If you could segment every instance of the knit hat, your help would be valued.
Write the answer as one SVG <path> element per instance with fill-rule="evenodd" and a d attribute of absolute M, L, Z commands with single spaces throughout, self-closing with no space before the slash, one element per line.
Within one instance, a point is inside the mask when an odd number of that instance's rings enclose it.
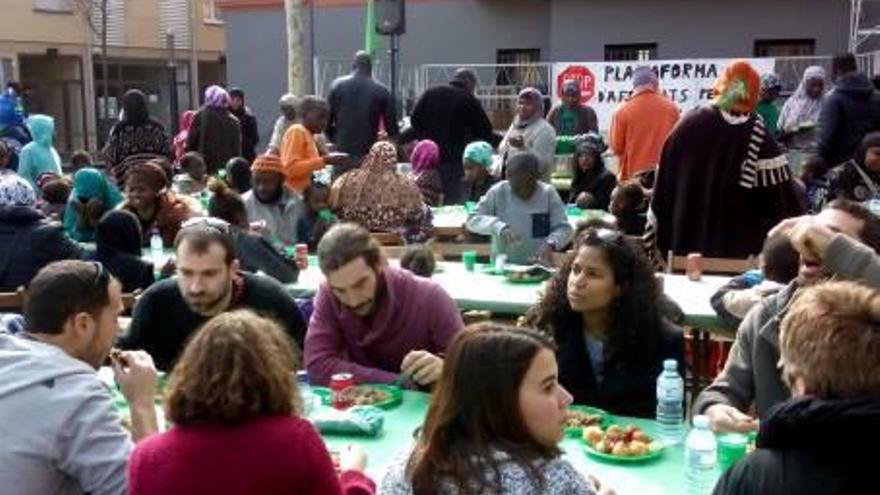
<path fill-rule="evenodd" d="M 525 152 L 512 156 L 507 163 L 507 173 L 509 177 L 512 174 L 521 173 L 528 174 L 534 177 L 539 177 L 539 159 L 533 152 Z"/>
<path fill-rule="evenodd" d="M 493 159 L 492 154 L 492 148 L 490 144 L 484 141 L 478 141 L 469 143 L 466 147 L 463 154 L 463 159 L 465 159 L 488 168 L 492 166 Z"/>
<path fill-rule="evenodd" d="M 766 73 L 761 76 L 761 80 L 760 87 L 762 91 L 781 88 L 781 80 L 776 74 L 772 73 Z"/>
<path fill-rule="evenodd" d="M 579 96 L 581 92 L 578 82 L 572 79 L 568 79 L 563 82 L 562 87 L 562 95 L 572 95 Z"/>
<path fill-rule="evenodd" d="M 576 154 L 584 154 L 588 153 L 593 155 L 600 156 L 607 150 L 607 146 L 604 141 L 601 135 L 591 132 L 590 133 L 578 136 L 576 139 Z"/>
<path fill-rule="evenodd" d="M 279 156 L 266 154 L 256 157 L 251 166 L 251 171 L 255 173 L 261 171 L 275 172 L 284 175 L 283 166 Z"/>
<path fill-rule="evenodd" d="M 36 203 L 36 196 L 33 187 L 26 180 L 15 174 L 7 174 L 0 176 L 0 206 L 22 206 L 33 207 Z"/>
<path fill-rule="evenodd" d="M 651 84 L 656 82 L 656 76 L 650 66 L 644 65 L 636 68 L 633 73 L 633 88 L 637 88 Z"/>
<path fill-rule="evenodd" d="M 746 60 L 736 60 L 727 66 L 713 85 L 713 91 L 715 98 L 714 102 L 720 109 L 731 112 L 746 113 L 754 111 L 758 100 L 760 81 L 760 77 L 754 68 Z"/>

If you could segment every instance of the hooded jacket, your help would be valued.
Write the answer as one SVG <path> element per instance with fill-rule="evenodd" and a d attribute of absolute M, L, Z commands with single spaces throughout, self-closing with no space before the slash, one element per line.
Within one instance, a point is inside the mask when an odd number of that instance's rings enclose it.
<path fill-rule="evenodd" d="M 141 259 L 143 236 L 138 218 L 133 213 L 123 210 L 116 210 L 106 214 L 97 226 L 95 237 L 97 247 L 95 252 L 89 253 L 88 257 L 103 263 L 114 276 L 121 282 L 123 292 L 129 293 L 139 289 L 147 289 L 154 281 L 154 265 Z"/>
<path fill-rule="evenodd" d="M 132 443 L 130 436 L 124 429 L 108 390 L 88 364 L 72 357 L 56 346 L 27 338 L 0 332 L 0 416 L 6 420 L 0 422 L 0 475 L 4 493 L 9 489 L 18 495 L 75 495 L 87 493 L 94 495 L 120 495 L 126 492 L 126 466 Z"/>
<path fill-rule="evenodd" d="M 28 284 L 38 271 L 51 262 L 67 259 L 75 259 L 80 257 L 81 253 L 79 246 L 68 237 L 60 224 L 51 222 L 35 209 L 25 206 L 16 206 L 0 205 L 0 291 L 14 291 L 20 286 Z"/>
<path fill-rule="evenodd" d="M 880 128 L 880 94 L 874 88 L 870 80 L 864 73 L 854 72 L 840 77 L 835 84 L 834 89 L 824 97 L 819 119 L 819 133 L 818 152 L 830 169 L 852 158 L 860 142 L 867 133 Z"/>
<path fill-rule="evenodd" d="M 870 486 L 876 485 L 876 459 L 870 453 L 873 446 L 880 442 L 880 397 L 829 400 L 806 396 L 790 400 L 775 407 L 761 424 L 757 442 L 758 449 L 729 469 L 719 481 L 713 493 L 717 495 L 752 494 L 797 494 L 801 495 L 820 494 L 827 495 L 871 492 Z"/>
<path fill-rule="evenodd" d="M 54 118 L 44 115 L 33 115 L 28 119 L 27 126 L 34 140 L 23 147 L 19 156 L 18 174 L 32 184 L 39 197 L 39 189 L 37 185 L 37 180 L 43 173 L 50 173 L 61 176 L 62 172 L 60 156 L 53 147 L 54 133 Z"/>

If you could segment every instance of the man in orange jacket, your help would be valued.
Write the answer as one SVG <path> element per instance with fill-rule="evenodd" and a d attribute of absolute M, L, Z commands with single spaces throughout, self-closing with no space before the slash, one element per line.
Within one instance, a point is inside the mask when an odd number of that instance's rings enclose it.
<path fill-rule="evenodd" d="M 633 72 L 633 95 L 617 109 L 612 118 L 610 134 L 611 147 L 619 159 L 618 181 L 622 182 L 645 170 L 655 167 L 659 162 L 661 151 L 667 137 L 679 119 L 680 110 L 671 100 L 659 92 L 657 77 L 649 66 L 640 66 Z"/>
<path fill-rule="evenodd" d="M 280 148 L 280 157 L 286 179 L 285 183 L 300 194 L 311 182 L 311 173 L 322 169 L 327 165 L 341 165 L 347 158 L 348 154 L 333 152 L 323 156 L 319 153 L 314 136 L 323 133 L 327 125 L 329 117 L 329 107 L 326 101 L 313 95 L 301 98 L 299 112 L 302 117 L 302 123 L 292 125 L 285 131 Z"/>

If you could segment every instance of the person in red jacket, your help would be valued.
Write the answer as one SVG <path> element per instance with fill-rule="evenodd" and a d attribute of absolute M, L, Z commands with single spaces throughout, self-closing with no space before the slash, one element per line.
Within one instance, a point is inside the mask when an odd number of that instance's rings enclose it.
<path fill-rule="evenodd" d="M 301 403 L 293 375 L 295 356 L 289 339 L 277 324 L 248 310 L 220 314 L 206 323 L 187 346 L 173 373 L 166 401 L 166 416 L 174 426 L 166 432 L 148 437 L 136 446 L 129 463 L 129 495 L 154 494 L 175 495 L 222 494 L 315 494 L 373 495 L 375 483 L 362 473 L 367 458 L 360 450 L 350 447 L 340 453 L 341 474 L 337 476 L 330 456 L 320 436 L 308 421 L 300 417 Z"/>

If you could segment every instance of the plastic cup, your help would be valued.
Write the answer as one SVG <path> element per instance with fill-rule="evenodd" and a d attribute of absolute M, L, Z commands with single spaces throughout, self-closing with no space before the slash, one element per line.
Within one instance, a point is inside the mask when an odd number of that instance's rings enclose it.
<path fill-rule="evenodd" d="M 474 272 L 477 258 L 477 252 L 474 250 L 467 250 L 462 252 L 462 261 L 466 270 L 470 272 Z"/>
<path fill-rule="evenodd" d="M 573 216 L 571 217 L 579 216 L 583 215 L 584 211 L 579 208 L 575 205 L 566 205 L 566 212 L 567 216 Z"/>
<path fill-rule="evenodd" d="M 467 213 L 472 213 L 476 208 L 477 203 L 472 201 L 468 201 L 464 203 L 464 208 Z"/>
<path fill-rule="evenodd" d="M 748 436 L 740 433 L 728 433 L 717 436 L 718 454 L 718 461 L 722 470 L 726 470 L 733 465 L 740 459 L 745 456 L 747 452 Z"/>

